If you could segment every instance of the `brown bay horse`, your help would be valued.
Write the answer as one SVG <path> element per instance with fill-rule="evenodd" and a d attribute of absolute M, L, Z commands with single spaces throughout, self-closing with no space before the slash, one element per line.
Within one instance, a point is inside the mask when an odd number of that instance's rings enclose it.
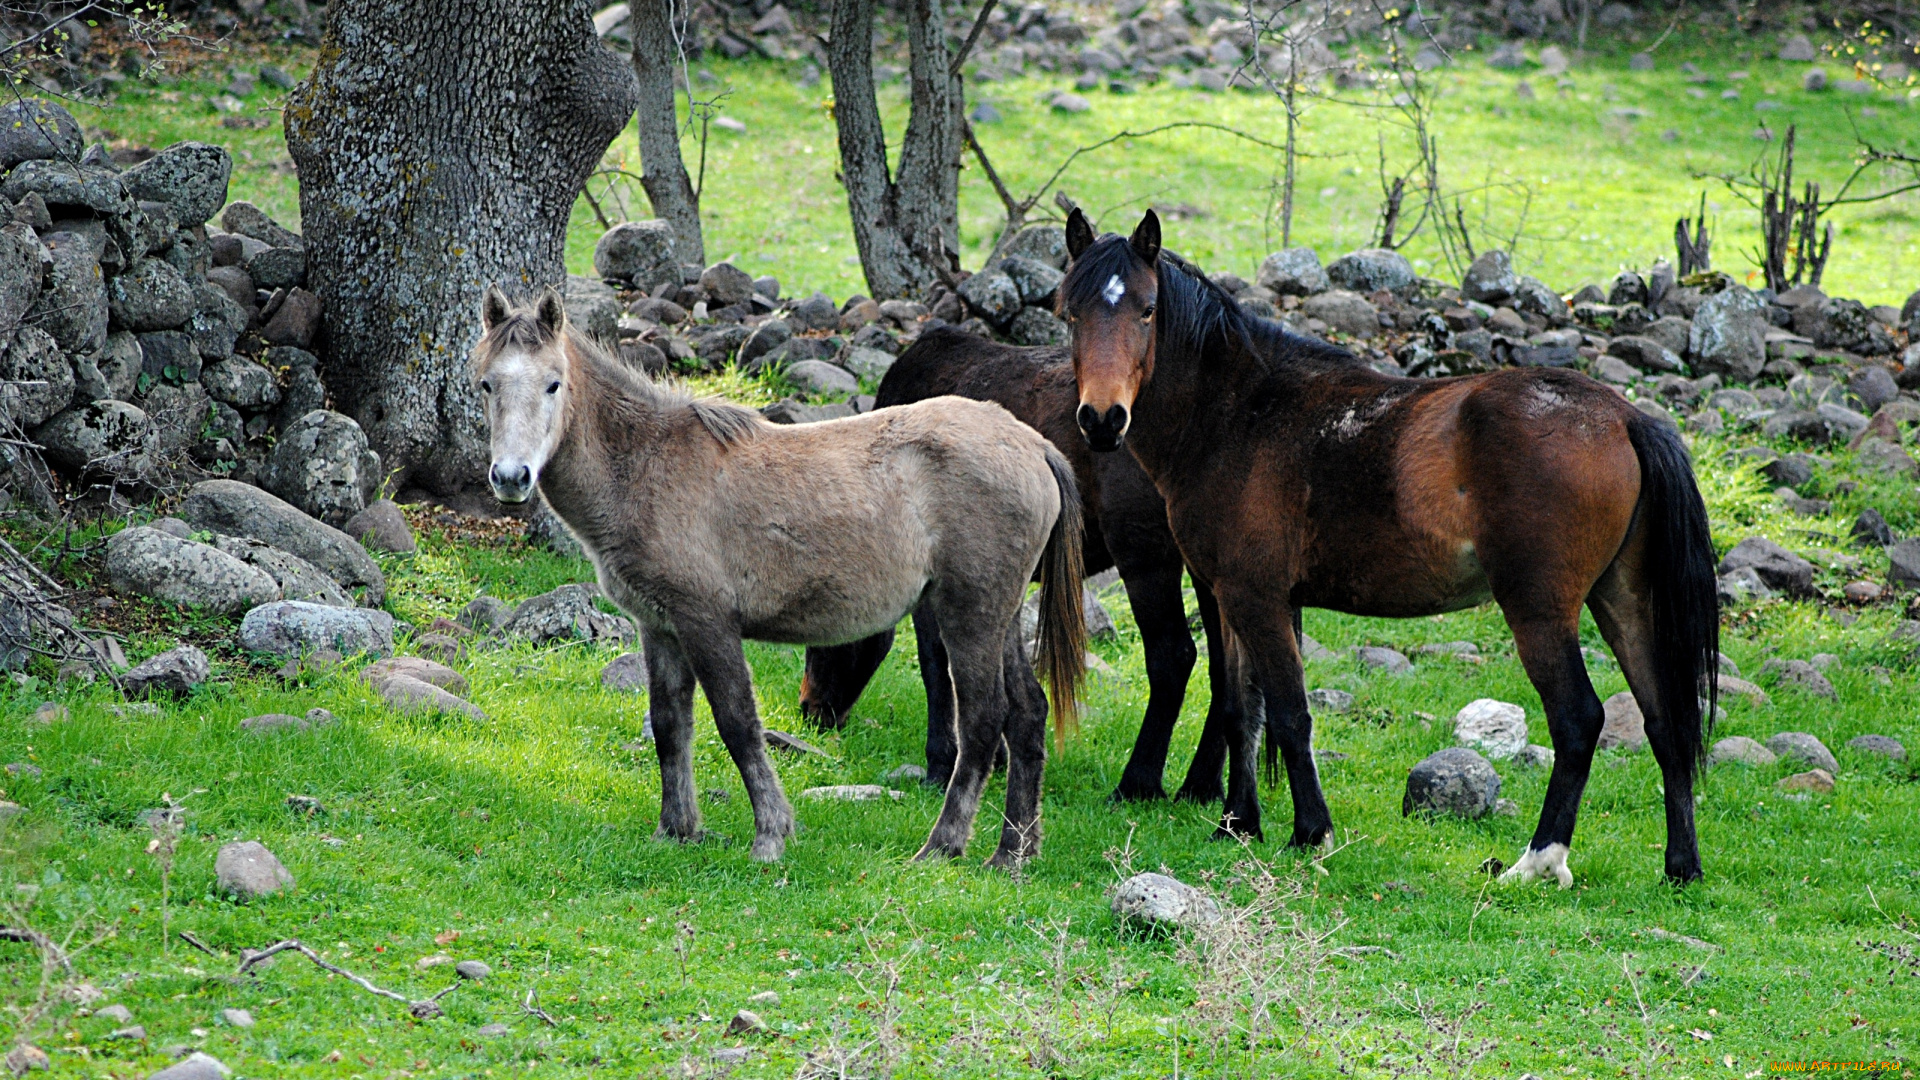
<path fill-rule="evenodd" d="M 1012 866 L 1038 852 L 1047 701 L 1028 663 L 1017 614 L 1036 569 L 1041 582 L 1041 663 L 1054 694 L 1055 723 L 1071 725 L 1083 666 L 1079 498 L 1070 464 L 1043 438 L 997 406 L 952 396 L 826 423 L 783 427 L 724 400 L 692 400 L 615 361 L 568 325 L 560 295 L 547 288 L 531 310 L 513 310 L 497 287 L 487 290 L 472 373 L 483 395 L 493 451 L 488 480 L 501 502 L 525 502 L 536 488 L 581 542 L 607 595 L 641 625 L 648 668 L 649 702 L 662 774 L 661 836 L 690 841 L 701 834 L 692 761 L 693 691 L 704 689 L 723 741 L 742 776 L 755 814 L 754 859 L 778 860 L 794 827 L 793 814 L 767 755 L 742 639 L 813 645 L 856 641 L 893 626 L 911 609 L 926 608 L 940 623 L 958 714 L 958 753 L 943 809 L 918 857 L 963 854 L 1001 738 L 1010 751 L 1005 816 L 993 865 Z"/>
<path fill-rule="evenodd" d="M 1578 646 L 1581 605 L 1590 608 L 1645 717 L 1647 737 L 1664 779 L 1667 878 L 1684 883 L 1701 876 L 1691 789 L 1713 704 L 1719 613 L 1706 512 L 1680 436 L 1599 383 L 1572 371 L 1527 367 L 1462 378 L 1415 380 L 1380 375 L 1345 352 L 1247 314 L 1216 285 L 1160 248 L 1159 220 L 1150 210 L 1130 238 L 1096 235 L 1078 210 L 1068 221 L 1070 265 L 1058 306 L 1072 328 L 1081 431 L 1097 451 L 1125 443 L 1166 498 L 1170 524 L 1192 575 L 1207 582 L 1265 700 L 1268 769 L 1283 761 L 1294 801 L 1294 845 L 1328 841 L 1333 827 L 1314 764 L 1295 614 L 1303 606 L 1368 616 L 1417 617 L 1496 601 L 1512 630 L 1520 659 L 1544 706 L 1556 754 L 1537 830 L 1508 879 L 1572 881 L 1566 861 L 1604 715 Z M 1249 727 L 1231 740 L 1226 827 L 1260 833 L 1253 755 L 1260 733 Z"/>
<path fill-rule="evenodd" d="M 1165 798 L 1163 777 L 1171 739 L 1197 655 L 1181 595 L 1184 564 L 1167 522 L 1164 500 L 1137 461 L 1125 451 L 1092 452 L 1074 422 L 1079 395 L 1067 346 L 1012 347 L 944 327 L 925 332 L 898 357 L 877 388 L 876 408 L 907 404 L 947 394 L 995 402 L 1048 438 L 1072 464 L 1082 498 L 1084 570 L 1092 575 L 1114 566 L 1125 585 L 1140 634 L 1150 694 L 1135 745 L 1112 796 L 1117 802 Z M 1214 691 L 1195 756 L 1176 797 L 1186 801 L 1211 802 L 1222 799 L 1227 732 L 1240 729 L 1239 696 L 1228 691 L 1216 605 L 1205 585 L 1196 585 L 1196 597 L 1206 637 L 1209 673 Z M 802 713 L 821 726 L 838 728 L 886 656 L 894 639 L 891 630 L 857 642 L 808 649 L 801 695 Z M 927 783 L 944 788 L 955 762 L 954 703 L 939 631 L 929 613 L 916 611 L 914 618 L 919 659 L 928 702 Z"/>

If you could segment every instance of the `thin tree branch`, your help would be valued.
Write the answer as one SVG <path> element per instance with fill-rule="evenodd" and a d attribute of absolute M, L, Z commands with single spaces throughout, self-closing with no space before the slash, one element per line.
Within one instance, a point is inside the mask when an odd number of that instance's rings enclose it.
<path fill-rule="evenodd" d="M 956 77 L 960 75 L 963 64 L 983 32 L 991 13 L 996 7 L 998 0 L 986 0 L 968 35 L 949 66 L 949 75 Z"/>
<path fill-rule="evenodd" d="M 415 1001 L 395 992 L 380 987 L 363 977 L 327 961 L 316 952 L 296 939 L 287 939 L 257 951 L 246 950 L 236 974 L 245 974 L 265 960 L 284 951 L 295 951 L 305 956 L 318 967 L 347 979 L 370 993 L 396 1001 L 408 1006 L 410 1013 L 417 1019 L 430 1019 L 442 1015 L 443 1011 L 437 1003 L 442 998 L 458 989 L 459 983 L 454 984 L 426 999 Z"/>

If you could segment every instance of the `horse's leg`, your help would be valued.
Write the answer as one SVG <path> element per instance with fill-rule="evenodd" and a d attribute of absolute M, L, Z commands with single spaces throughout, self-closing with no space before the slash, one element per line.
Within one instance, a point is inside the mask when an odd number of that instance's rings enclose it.
<path fill-rule="evenodd" d="M 955 693 L 947 651 L 931 608 L 924 602 L 912 612 L 917 650 L 927 703 L 926 768 L 928 785 L 945 790 L 951 778 L 957 754 Z"/>
<path fill-rule="evenodd" d="M 983 613 L 943 597 L 922 601 L 931 604 L 940 625 L 955 692 L 957 708 L 956 734 L 958 752 L 940 816 L 916 859 L 962 855 L 971 836 L 982 793 L 1007 724 L 1007 695 L 1004 676 L 1005 622 L 985 619 Z"/>
<path fill-rule="evenodd" d="M 1694 815 L 1693 776 L 1688 748 L 1670 723 L 1667 703 L 1661 699 L 1657 663 L 1651 651 L 1655 643 L 1652 606 L 1634 561 L 1618 560 L 1600 580 L 1588 600 L 1599 627 L 1620 664 L 1643 715 L 1649 745 L 1662 772 L 1667 826 L 1665 873 L 1670 880 L 1683 883 L 1699 879 L 1702 875 Z"/>
<path fill-rule="evenodd" d="M 1287 773 L 1295 815 L 1289 846 L 1308 847 L 1324 844 L 1332 834 L 1331 816 L 1319 780 L 1312 748 L 1312 719 L 1308 710 L 1297 630 L 1297 612 L 1283 594 L 1269 587 L 1221 594 L 1222 613 L 1239 650 L 1238 660 L 1250 665 L 1251 685 L 1257 688 L 1263 707 L 1241 709 L 1239 728 L 1231 740 L 1227 801 L 1220 834 L 1239 830 L 1261 835 L 1257 761 L 1262 725 Z"/>
<path fill-rule="evenodd" d="M 1519 861 L 1502 876 L 1508 880 L 1529 881 L 1551 876 L 1564 888 L 1571 887 L 1572 876 L 1566 865 L 1581 799 L 1604 720 L 1604 710 L 1590 682 L 1579 646 L 1577 606 L 1571 613 L 1545 613 L 1530 616 L 1511 601 L 1503 606 L 1523 665 L 1542 701 L 1555 751 L 1555 759 L 1536 832 Z"/>
<path fill-rule="evenodd" d="M 1003 680 L 1007 701 L 1004 745 L 1008 752 L 1008 771 L 1002 833 L 999 846 L 987 865 L 1010 870 L 1039 854 L 1041 839 L 1041 801 L 1046 752 L 1046 726 L 1049 704 L 1027 658 L 1017 619 L 1007 632 L 1003 666 Z"/>
<path fill-rule="evenodd" d="M 840 645 L 807 648 L 805 656 L 805 667 L 800 693 L 800 707 L 802 716 L 820 728 L 837 730 L 844 728 L 848 715 L 891 649 L 896 632 L 890 629 L 861 640 Z"/>
<path fill-rule="evenodd" d="M 1112 798 L 1117 801 L 1155 800 L 1164 798 L 1163 777 L 1172 733 L 1177 722 L 1197 653 L 1185 620 L 1181 591 L 1182 563 L 1176 562 L 1123 570 L 1123 579 L 1139 630 L 1150 688 L 1149 699 L 1135 745 Z"/>
<path fill-rule="evenodd" d="M 749 855 L 757 861 L 776 861 L 783 855 L 786 840 L 794 831 L 794 817 L 766 751 L 764 735 L 739 634 L 733 628 L 711 620 L 674 619 L 681 636 L 682 645 L 709 702 L 719 733 L 743 779 L 754 812 L 756 833 Z"/>
<path fill-rule="evenodd" d="M 649 715 L 662 777 L 662 812 L 657 836 L 683 841 L 699 840 L 701 827 L 692 762 L 694 672 L 674 634 L 642 626 L 642 635 L 649 680 Z"/>
<path fill-rule="evenodd" d="M 1197 603 L 1207 644 L 1210 703 L 1196 749 L 1185 780 L 1175 796 L 1181 802 L 1216 803 L 1224 797 L 1222 771 L 1227 754 L 1227 732 L 1239 730 L 1243 701 L 1241 683 L 1224 639 L 1218 605 L 1211 588 L 1196 579 L 1194 583 Z"/>

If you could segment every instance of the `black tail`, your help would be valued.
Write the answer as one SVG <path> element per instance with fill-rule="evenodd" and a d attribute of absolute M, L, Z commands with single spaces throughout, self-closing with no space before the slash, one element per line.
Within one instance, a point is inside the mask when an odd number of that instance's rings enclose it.
<path fill-rule="evenodd" d="M 1041 559 L 1038 633 L 1039 647 L 1038 666 L 1052 694 L 1056 745 L 1063 744 L 1065 735 L 1077 727 L 1078 694 L 1085 675 L 1087 637 L 1082 592 L 1083 565 L 1082 552 L 1083 527 L 1080 497 L 1071 464 L 1049 443 L 1045 453 L 1058 490 L 1061 506 Z"/>
<path fill-rule="evenodd" d="M 1716 705 L 1719 632 L 1718 591 L 1707 511 L 1694 478 L 1688 453 L 1675 428 L 1639 415 L 1628 421 L 1628 436 L 1641 464 L 1642 482 L 1638 512 L 1648 540 L 1646 571 L 1651 594 L 1657 691 L 1669 721 L 1677 755 L 1691 776 L 1702 755 Z"/>

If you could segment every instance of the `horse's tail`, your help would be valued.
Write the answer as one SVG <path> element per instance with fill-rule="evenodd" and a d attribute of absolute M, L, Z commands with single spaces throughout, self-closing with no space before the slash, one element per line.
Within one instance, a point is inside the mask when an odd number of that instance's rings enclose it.
<path fill-rule="evenodd" d="M 1651 608 L 1653 639 L 1649 652 L 1655 666 L 1656 692 L 1668 721 L 1663 732 L 1671 755 L 1691 776 L 1699 762 L 1716 705 L 1719 632 L 1718 591 L 1707 511 L 1693 475 L 1688 453 L 1675 428 L 1638 414 L 1627 421 L 1627 433 L 1641 466 L 1641 490 L 1637 513 L 1647 537 L 1645 572 Z"/>
<path fill-rule="evenodd" d="M 1078 694 L 1084 678 L 1087 635 L 1082 595 L 1084 571 L 1082 553 L 1083 524 L 1080 498 L 1072 466 L 1054 446 L 1046 444 L 1046 458 L 1059 494 L 1060 508 L 1040 561 L 1040 579 L 1037 666 L 1045 677 L 1052 697 L 1056 747 L 1063 745 L 1066 734 L 1078 728 Z"/>

